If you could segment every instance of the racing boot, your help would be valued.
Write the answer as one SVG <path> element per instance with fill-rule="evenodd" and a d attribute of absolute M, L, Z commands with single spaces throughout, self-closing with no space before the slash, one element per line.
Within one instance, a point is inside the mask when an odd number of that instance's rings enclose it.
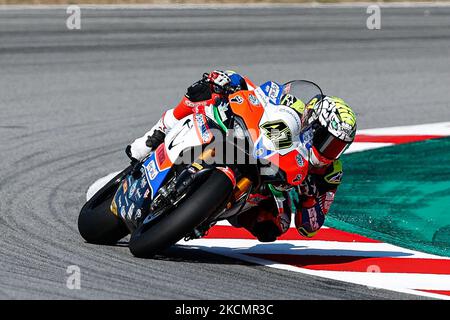
<path fill-rule="evenodd" d="M 173 113 L 173 109 L 169 109 L 171 110 L 166 111 L 156 124 L 143 136 L 137 139 L 132 143 L 126 147 L 126 153 L 129 158 L 133 161 L 140 161 L 150 154 L 150 152 L 156 149 L 164 140 L 166 133 L 179 121 L 175 117 Z"/>

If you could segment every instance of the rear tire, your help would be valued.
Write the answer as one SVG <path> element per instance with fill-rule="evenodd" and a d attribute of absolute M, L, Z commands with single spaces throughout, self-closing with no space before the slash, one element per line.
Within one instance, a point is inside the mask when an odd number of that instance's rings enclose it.
<path fill-rule="evenodd" d="M 112 179 L 93 196 L 90 200 L 86 202 L 80 212 L 78 220 L 78 229 L 81 236 L 89 243 L 102 244 L 114 244 L 127 235 L 129 231 L 124 222 L 110 211 L 110 206 L 114 196 L 124 177 L 131 171 L 131 167 L 128 167 Z"/>
<path fill-rule="evenodd" d="M 233 185 L 227 176 L 223 173 L 219 171 L 215 171 L 211 175 L 201 186 L 183 201 L 179 207 L 166 215 L 162 216 L 158 222 L 150 226 L 142 225 L 133 232 L 129 244 L 129 249 L 134 256 L 144 258 L 149 258 L 169 247 L 177 242 L 219 209 L 227 200 L 233 189 Z"/>

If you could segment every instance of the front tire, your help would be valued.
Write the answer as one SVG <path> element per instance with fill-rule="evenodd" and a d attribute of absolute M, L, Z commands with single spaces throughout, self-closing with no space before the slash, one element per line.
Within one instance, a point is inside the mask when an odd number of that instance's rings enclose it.
<path fill-rule="evenodd" d="M 97 244 L 114 244 L 119 240 L 126 236 L 129 232 L 124 222 L 112 213 L 110 209 L 110 206 L 114 196 L 123 179 L 131 170 L 130 166 L 117 175 L 104 186 L 88 201 L 84 205 L 80 212 L 78 220 L 78 229 L 80 234 L 87 242 Z"/>
<path fill-rule="evenodd" d="M 223 173 L 219 171 L 215 171 L 211 175 L 195 192 L 182 202 L 180 206 L 166 215 L 162 216 L 158 222 L 150 226 L 142 225 L 133 232 L 129 244 L 129 249 L 134 256 L 144 258 L 149 258 L 169 247 L 177 242 L 220 208 L 226 201 L 233 190 L 233 186 L 229 178 Z"/>

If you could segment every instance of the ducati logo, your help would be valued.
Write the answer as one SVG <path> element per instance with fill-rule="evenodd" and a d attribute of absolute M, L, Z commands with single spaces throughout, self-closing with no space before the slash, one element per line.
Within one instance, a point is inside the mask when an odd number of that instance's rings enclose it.
<path fill-rule="evenodd" d="M 242 104 L 244 100 L 243 99 L 241 96 L 237 95 L 235 96 L 234 97 L 230 99 L 230 101 L 238 104 Z"/>

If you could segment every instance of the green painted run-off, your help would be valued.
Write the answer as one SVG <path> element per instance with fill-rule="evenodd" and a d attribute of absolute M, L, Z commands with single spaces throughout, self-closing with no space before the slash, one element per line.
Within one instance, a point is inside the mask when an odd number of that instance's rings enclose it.
<path fill-rule="evenodd" d="M 360 234 L 389 243 L 412 249 L 441 255 L 450 256 L 450 138 L 442 138 L 354 153 L 343 156 L 344 168 L 343 182 L 339 188 L 327 219 L 327 225 L 339 229 Z"/>

